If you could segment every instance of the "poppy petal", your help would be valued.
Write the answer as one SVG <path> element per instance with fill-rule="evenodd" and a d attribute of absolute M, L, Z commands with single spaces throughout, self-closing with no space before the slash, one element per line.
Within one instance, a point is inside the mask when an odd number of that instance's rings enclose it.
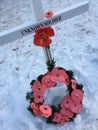
<path fill-rule="evenodd" d="M 32 86 L 32 91 L 34 91 L 38 88 L 41 87 L 41 83 L 38 81 L 34 81 L 33 85 Z"/>
<path fill-rule="evenodd" d="M 79 113 L 82 109 L 82 104 L 81 103 L 79 104 L 73 103 L 73 105 L 71 107 L 72 112 L 77 113 Z"/>
<path fill-rule="evenodd" d="M 83 92 L 81 90 L 77 89 L 76 89 L 74 90 L 73 90 L 71 94 L 72 100 L 76 103 L 80 103 L 82 101 L 83 97 Z"/>
<path fill-rule="evenodd" d="M 54 36 L 54 31 L 51 27 L 47 27 L 47 32 L 49 37 Z"/>
<path fill-rule="evenodd" d="M 46 104 L 44 104 L 39 107 L 40 111 L 44 114 L 42 115 L 49 115 L 49 117 L 52 113 L 52 108 L 48 105 Z"/>
<path fill-rule="evenodd" d="M 60 113 L 55 112 L 54 115 L 53 119 L 51 120 L 54 122 L 60 123 L 61 122 L 62 114 Z"/>
<path fill-rule="evenodd" d="M 36 95 L 34 98 L 34 102 L 37 103 L 42 103 L 44 101 L 43 96 Z"/>
<path fill-rule="evenodd" d="M 68 116 L 66 117 L 72 118 L 74 114 L 71 110 L 67 108 L 64 108 L 59 111 L 63 114 L 62 115 Z"/>
<path fill-rule="evenodd" d="M 76 80 L 73 79 L 71 80 L 72 84 L 72 88 L 75 89 L 76 89 Z"/>
<path fill-rule="evenodd" d="M 53 76 L 49 75 L 47 75 L 43 77 L 42 80 L 42 84 L 46 86 L 48 88 L 54 87 L 56 83 L 53 78 Z"/>
<path fill-rule="evenodd" d="M 72 104 L 72 101 L 70 96 L 69 95 L 65 95 L 63 99 L 62 99 L 60 104 L 61 108 L 65 108 L 63 107 L 67 108 L 70 108 Z"/>

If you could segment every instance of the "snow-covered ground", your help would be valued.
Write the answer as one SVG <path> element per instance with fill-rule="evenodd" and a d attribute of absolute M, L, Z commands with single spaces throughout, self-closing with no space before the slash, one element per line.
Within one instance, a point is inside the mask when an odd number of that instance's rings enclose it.
<path fill-rule="evenodd" d="M 84 107 L 81 113 L 76 117 L 75 121 L 66 124 L 62 126 L 58 125 L 48 125 L 44 123 L 39 119 L 32 116 L 27 109 L 28 103 L 25 98 L 26 93 L 30 90 L 29 84 L 31 80 L 35 78 L 39 75 L 46 72 L 45 58 L 44 53 L 42 48 L 33 45 L 33 36 L 31 35 L 26 37 L 22 39 L 19 39 L 13 42 L 0 47 L 0 130 L 60 130 L 98 130 L 98 44 L 97 46 L 98 40 L 98 0 L 90 0 L 90 7 L 89 12 L 76 17 L 54 26 L 55 32 L 55 36 L 53 39 L 53 43 L 51 47 L 52 54 L 57 62 L 57 66 L 60 66 L 74 71 L 75 77 L 79 83 L 83 83 L 84 87 L 85 94 L 83 103 Z M 35 21 L 35 17 L 30 8 L 29 0 L 0 0 L 0 32 L 5 30 L 30 21 Z M 58 11 L 71 5 L 83 0 L 70 0 L 66 1 L 62 0 L 42 0 L 43 6 L 45 12 L 51 10 L 55 13 L 58 9 Z"/>

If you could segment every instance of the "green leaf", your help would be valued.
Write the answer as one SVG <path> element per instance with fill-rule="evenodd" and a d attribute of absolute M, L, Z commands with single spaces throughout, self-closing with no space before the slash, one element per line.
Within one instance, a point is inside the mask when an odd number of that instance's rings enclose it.
<path fill-rule="evenodd" d="M 50 72 L 55 66 L 56 62 L 53 57 L 52 61 L 49 60 L 45 63 L 47 64 L 47 68 Z"/>

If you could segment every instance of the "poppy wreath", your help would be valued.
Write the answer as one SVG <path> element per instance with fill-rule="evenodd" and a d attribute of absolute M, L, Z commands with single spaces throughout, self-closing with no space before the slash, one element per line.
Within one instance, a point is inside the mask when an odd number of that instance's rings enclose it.
<path fill-rule="evenodd" d="M 82 107 L 83 94 L 84 96 L 83 86 L 82 84 L 78 84 L 74 77 L 74 75 L 72 71 L 71 70 L 67 70 L 61 67 L 55 67 L 55 63 L 56 63 L 53 58 L 50 62 L 50 60 L 47 61 L 47 66 L 48 70 L 45 74 L 41 75 L 38 76 L 37 79 L 31 81 L 30 86 L 31 84 L 31 91 L 27 93 L 26 97 L 30 104 L 28 108 L 29 111 L 35 116 L 41 117 L 45 118 L 47 123 L 61 124 L 62 125 L 66 122 L 73 121 L 77 114 L 81 112 L 83 105 Z M 64 96 L 58 104 L 57 106 L 44 103 L 45 99 L 44 100 L 44 95 L 47 89 L 51 88 L 56 87 L 57 83 L 59 83 L 64 84 L 67 89 L 68 92 Z M 54 36 L 54 30 L 50 27 L 45 27 L 47 28 L 43 28 L 36 31 L 34 37 L 34 44 L 38 46 L 45 47 L 46 47 L 49 49 L 50 49 L 49 45 L 53 42 L 52 41 L 49 37 Z"/>

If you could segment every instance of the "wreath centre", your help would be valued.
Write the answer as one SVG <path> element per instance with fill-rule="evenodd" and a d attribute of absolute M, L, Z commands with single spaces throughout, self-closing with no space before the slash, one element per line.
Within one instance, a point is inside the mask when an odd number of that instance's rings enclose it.
<path fill-rule="evenodd" d="M 67 88 L 67 86 L 65 84 L 61 83 L 57 83 L 55 87 L 47 89 L 45 92 L 44 97 L 44 103 L 46 104 L 53 105 L 53 104 L 57 107 L 61 100 L 63 99 L 64 95 L 68 93 Z"/>

